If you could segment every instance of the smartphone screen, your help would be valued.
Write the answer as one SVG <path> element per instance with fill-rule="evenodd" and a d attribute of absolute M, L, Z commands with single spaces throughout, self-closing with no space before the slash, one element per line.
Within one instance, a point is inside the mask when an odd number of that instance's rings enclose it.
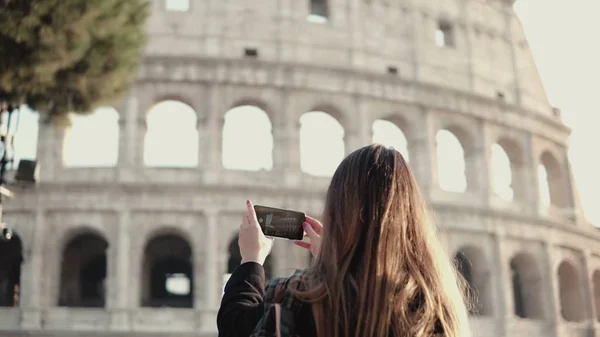
<path fill-rule="evenodd" d="M 284 238 L 292 240 L 302 240 L 304 235 L 304 230 L 302 225 L 305 220 L 305 213 L 301 212 L 264 206 L 256 205 L 254 207 L 258 221 L 263 231 L 266 236 Z"/>

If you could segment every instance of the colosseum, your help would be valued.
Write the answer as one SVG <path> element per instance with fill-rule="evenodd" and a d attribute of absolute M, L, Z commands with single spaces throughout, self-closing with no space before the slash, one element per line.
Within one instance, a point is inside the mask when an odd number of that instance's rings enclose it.
<path fill-rule="evenodd" d="M 11 185 L 15 197 L 6 203 L 4 221 L 15 230 L 12 240 L 0 243 L 0 336 L 64 337 L 69 336 L 217 336 L 215 320 L 225 279 L 240 260 L 235 236 L 246 197 L 258 204 L 297 209 L 318 217 L 330 175 L 344 155 L 372 141 L 391 145 L 406 156 L 434 210 L 444 246 L 460 263 L 461 271 L 477 291 L 477 308 L 471 315 L 472 329 L 476 337 L 600 337 L 600 233 L 583 218 L 566 153 L 570 131 L 561 121 L 560 111 L 549 104 L 521 25 L 510 0 L 254 0 L 153 0 L 145 55 L 130 91 L 124 99 L 84 117 L 75 117 L 69 129 L 39 123 L 37 147 L 40 180 L 35 186 Z M 269 276 L 284 276 L 310 262 L 306 252 L 278 239 L 267 265 Z"/>

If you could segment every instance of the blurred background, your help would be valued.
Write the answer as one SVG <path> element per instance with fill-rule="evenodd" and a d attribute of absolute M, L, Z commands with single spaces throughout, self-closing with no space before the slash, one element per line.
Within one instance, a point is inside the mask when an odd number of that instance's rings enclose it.
<path fill-rule="evenodd" d="M 371 142 L 392 146 L 407 158 L 436 215 L 442 241 L 477 295 L 477 308 L 470 314 L 474 336 L 600 336 L 600 210 L 598 206 L 600 161 L 594 159 L 600 140 L 597 113 L 600 109 L 594 83 L 600 77 L 599 2 L 594 0 L 279 0 L 150 0 L 28 1 L 0 0 L 1 201 L 3 238 L 0 242 L 0 336 L 217 336 L 215 320 L 224 282 L 240 262 L 236 233 L 245 198 L 264 205 L 302 210 L 318 218 L 330 177 L 341 160 L 352 151 Z M 280 239 L 266 263 L 268 277 L 284 276 L 309 264 L 310 254 Z"/>

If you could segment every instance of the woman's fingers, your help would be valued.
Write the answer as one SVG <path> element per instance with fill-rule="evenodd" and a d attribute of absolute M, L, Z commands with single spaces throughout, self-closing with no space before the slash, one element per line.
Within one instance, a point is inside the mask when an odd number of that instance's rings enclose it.
<path fill-rule="evenodd" d="M 294 244 L 300 247 L 310 250 L 311 246 L 312 245 L 308 242 L 296 240 L 293 240 Z"/>
<path fill-rule="evenodd" d="M 303 226 L 307 236 L 313 241 L 319 237 L 319 234 L 315 231 L 310 223 L 304 221 Z"/>
<path fill-rule="evenodd" d="M 309 216 L 306 216 L 305 218 L 305 222 L 309 224 L 316 234 L 320 235 L 322 231 L 323 227 L 323 225 L 317 220 Z"/>
<path fill-rule="evenodd" d="M 250 200 L 246 200 L 247 211 L 246 213 L 247 219 L 249 224 L 253 226 L 260 227 L 260 225 L 259 225 L 254 207 L 251 201 Z"/>

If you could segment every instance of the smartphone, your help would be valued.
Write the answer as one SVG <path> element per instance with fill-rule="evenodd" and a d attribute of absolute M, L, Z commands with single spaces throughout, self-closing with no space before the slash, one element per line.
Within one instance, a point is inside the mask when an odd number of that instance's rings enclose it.
<path fill-rule="evenodd" d="M 291 240 L 302 240 L 304 236 L 303 224 L 305 221 L 305 213 L 297 211 L 258 205 L 254 206 L 258 221 L 265 236 L 283 238 Z"/>

